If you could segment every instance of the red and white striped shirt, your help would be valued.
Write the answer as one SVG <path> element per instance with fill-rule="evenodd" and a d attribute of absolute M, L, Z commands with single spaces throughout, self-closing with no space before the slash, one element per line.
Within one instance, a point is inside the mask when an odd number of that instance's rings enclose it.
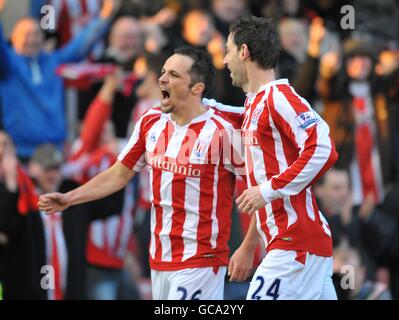
<path fill-rule="evenodd" d="M 321 256 L 332 256 L 332 250 L 331 234 L 328 224 L 317 206 L 314 194 L 310 186 L 334 164 L 338 156 L 333 143 L 329 136 L 329 127 L 325 122 L 311 107 L 306 100 L 299 96 L 285 78 L 262 85 L 256 94 L 248 94 L 245 104 L 245 108 L 240 108 L 243 113 L 243 122 L 242 126 L 245 151 L 245 159 L 248 186 L 260 186 L 263 197 L 267 203 L 266 207 L 256 212 L 257 228 L 263 240 L 268 251 L 275 249 L 305 251 Z M 228 110 L 223 105 L 220 109 Z M 229 110 L 237 112 L 237 108 Z"/>
<path fill-rule="evenodd" d="M 136 125 L 129 142 L 118 158 L 127 167 L 138 172 L 148 163 L 150 169 L 152 202 L 151 222 L 150 265 L 153 270 L 175 270 L 198 267 L 214 267 L 227 265 L 229 252 L 228 243 L 230 234 L 231 214 L 235 181 L 235 167 L 223 159 L 226 139 L 223 130 L 233 130 L 233 125 L 224 119 L 220 112 L 210 109 L 184 126 L 180 126 L 173 122 L 170 115 L 162 113 L 160 108 L 152 108 L 142 116 Z"/>

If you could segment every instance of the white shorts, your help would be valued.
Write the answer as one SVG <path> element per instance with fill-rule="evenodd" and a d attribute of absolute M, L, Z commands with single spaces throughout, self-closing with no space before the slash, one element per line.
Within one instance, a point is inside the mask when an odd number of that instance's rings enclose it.
<path fill-rule="evenodd" d="M 269 252 L 257 269 L 252 279 L 246 300 L 336 300 L 337 296 L 332 281 L 332 257 L 323 257 L 308 253 L 304 253 L 303 259 L 305 263 L 297 261 L 297 252 L 276 249 Z"/>
<path fill-rule="evenodd" d="M 206 268 L 192 268 L 175 271 L 161 271 L 151 270 L 152 294 L 154 300 L 223 300 L 224 290 L 224 284 L 227 267 L 219 267 L 216 274 L 213 267 Z"/>

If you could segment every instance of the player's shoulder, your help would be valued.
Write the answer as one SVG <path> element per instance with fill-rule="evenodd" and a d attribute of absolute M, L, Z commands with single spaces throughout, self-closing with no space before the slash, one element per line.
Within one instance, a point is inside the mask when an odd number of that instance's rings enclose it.
<path fill-rule="evenodd" d="M 239 129 L 241 126 L 241 114 L 237 113 L 228 113 L 215 109 L 213 109 L 213 114 L 211 118 L 216 124 L 219 129 Z"/>
<path fill-rule="evenodd" d="M 159 118 L 162 114 L 161 108 L 158 106 L 156 107 L 152 107 L 147 110 L 140 116 L 140 120 L 143 122 L 145 122 L 151 119 L 155 119 Z"/>

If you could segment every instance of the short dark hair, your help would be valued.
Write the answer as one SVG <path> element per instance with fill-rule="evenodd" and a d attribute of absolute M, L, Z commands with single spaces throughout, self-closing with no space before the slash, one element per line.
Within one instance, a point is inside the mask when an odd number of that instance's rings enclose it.
<path fill-rule="evenodd" d="M 212 88 L 215 76 L 215 71 L 210 54 L 206 50 L 189 46 L 182 46 L 175 49 L 175 54 L 179 54 L 190 58 L 194 61 L 189 72 L 192 79 L 190 86 L 200 82 L 204 84 L 205 88 L 202 97 L 207 96 Z"/>
<path fill-rule="evenodd" d="M 244 43 L 249 47 L 251 61 L 252 60 L 257 62 L 259 66 L 265 69 L 271 69 L 275 68 L 280 54 L 281 48 L 279 37 L 275 24 L 265 18 L 251 16 L 247 16 L 239 19 L 230 26 L 230 31 L 233 40 L 239 50 Z"/>

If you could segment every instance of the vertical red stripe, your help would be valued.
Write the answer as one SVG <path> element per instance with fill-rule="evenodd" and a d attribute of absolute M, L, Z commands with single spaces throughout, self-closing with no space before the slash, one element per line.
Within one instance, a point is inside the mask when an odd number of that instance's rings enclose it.
<path fill-rule="evenodd" d="M 214 192 L 214 184 L 215 170 L 217 170 L 217 165 L 211 162 L 213 157 L 211 152 L 213 148 L 209 148 L 207 158 L 208 164 L 206 167 L 205 172 L 201 178 L 200 184 L 200 188 L 201 192 L 199 196 L 200 196 L 199 207 L 199 218 L 197 236 L 197 241 L 198 245 L 197 250 L 197 254 L 200 255 L 211 252 L 212 248 L 211 249 L 212 222 L 212 216 Z M 211 144 L 219 143 L 219 149 L 221 144 L 216 141 L 219 137 L 217 130 L 213 135 L 211 140 Z"/>
<path fill-rule="evenodd" d="M 62 280 L 61 269 L 58 253 L 58 243 L 56 235 L 57 230 L 56 229 L 56 220 L 60 218 L 55 215 L 54 215 L 50 217 L 51 234 L 52 254 L 52 265 L 54 269 L 55 299 L 56 300 L 63 300 L 63 293 L 61 284 Z"/>
<path fill-rule="evenodd" d="M 182 237 L 183 229 L 186 217 L 185 206 L 186 177 L 175 172 L 172 182 L 172 205 L 173 209 L 172 222 L 172 226 L 170 234 L 171 242 L 172 262 L 181 262 L 183 257 L 184 247 L 184 242 Z M 181 145 L 177 158 L 178 162 L 184 161 L 184 163 L 188 163 L 192 151 L 199 135 L 206 122 L 201 122 L 190 125 Z"/>

